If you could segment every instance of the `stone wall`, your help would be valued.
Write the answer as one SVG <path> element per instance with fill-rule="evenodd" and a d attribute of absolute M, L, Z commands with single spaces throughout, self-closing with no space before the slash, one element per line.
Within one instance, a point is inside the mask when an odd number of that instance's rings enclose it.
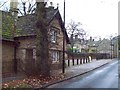
<path fill-rule="evenodd" d="M 32 64 L 36 62 L 36 58 L 35 53 L 36 49 L 35 51 L 36 47 L 36 40 L 35 36 L 22 36 L 24 37 L 19 37 L 15 39 L 19 42 L 20 42 L 20 44 L 18 48 L 17 49 L 17 58 L 24 64 L 29 62 L 29 60 Z M 52 64 L 52 59 L 50 63 L 51 63 L 51 69 L 53 70 L 57 69 L 61 69 L 62 68 L 61 64 L 62 66 L 63 55 L 63 51 L 62 53 L 63 47 L 63 33 L 61 29 L 60 23 L 59 23 L 58 19 L 54 18 L 54 20 L 50 23 L 48 31 L 48 35 L 49 35 L 51 28 L 55 28 L 56 31 L 57 29 L 57 43 L 49 43 L 49 46 L 48 46 L 50 50 L 52 50 L 59 51 L 60 53 L 60 58 L 59 62 L 53 63 Z M 34 54 L 32 59 L 30 60 L 26 59 L 26 52 L 27 54 L 26 50 L 29 49 L 33 49 L 34 53 L 33 51 Z M 66 40 L 65 42 L 65 51 L 66 49 Z M 21 66 L 24 68 L 25 68 L 25 66 Z M 67 55 L 66 53 L 66 57 L 67 59 Z M 49 36 L 48 40 L 50 38 Z"/>
<path fill-rule="evenodd" d="M 10 41 L 4 41 L 3 39 L 2 44 L 2 71 L 3 75 L 13 73 L 14 69 L 13 71 L 13 66 L 14 52 L 14 43 Z"/>
<path fill-rule="evenodd" d="M 35 49 L 35 44 L 36 44 L 35 40 L 35 36 L 21 36 L 23 37 L 16 38 L 16 41 L 20 43 L 18 47 L 17 48 L 17 54 L 18 66 L 18 70 L 21 72 L 26 73 L 30 73 L 26 71 L 30 71 L 34 69 L 35 63 L 35 58 L 33 56 L 33 52 Z"/>
<path fill-rule="evenodd" d="M 59 62 L 53 63 L 52 64 L 52 68 L 53 70 L 58 69 L 62 69 L 62 65 L 63 55 L 63 51 L 62 53 L 63 49 L 63 34 L 62 29 L 60 25 L 59 20 L 56 18 L 54 18 L 50 24 L 49 27 L 50 28 L 49 31 L 51 28 L 55 28 L 53 29 L 57 30 L 57 43 L 53 44 L 55 43 L 50 43 L 50 47 L 49 48 L 53 50 L 57 50 L 60 51 L 60 58 Z M 66 39 L 65 41 L 65 52 L 66 50 L 67 46 L 66 43 Z M 65 54 L 65 59 L 67 59 L 67 54 Z"/>

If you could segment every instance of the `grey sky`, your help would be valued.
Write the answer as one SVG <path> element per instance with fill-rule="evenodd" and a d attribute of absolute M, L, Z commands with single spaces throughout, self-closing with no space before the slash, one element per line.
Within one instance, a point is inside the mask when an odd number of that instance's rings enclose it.
<path fill-rule="evenodd" d="M 66 24 L 72 20 L 74 20 L 76 22 L 81 22 L 82 24 L 82 28 L 86 31 L 87 31 L 90 36 L 96 37 L 101 36 L 102 38 L 110 36 L 111 34 L 114 35 L 116 34 L 114 33 L 118 33 L 118 1 L 120 0 L 66 0 Z M 59 3 L 59 9 L 62 17 L 63 15 L 63 6 L 64 0 L 48 0 L 50 1 L 48 2 L 52 1 L 55 7 L 57 6 L 57 3 Z M 4 1 L 5 0 L 0 0 L 0 1 Z"/>
<path fill-rule="evenodd" d="M 70 22 L 71 19 L 77 22 L 81 22 L 83 25 L 82 27 L 87 31 L 89 35 L 96 37 L 101 36 L 102 38 L 107 37 L 108 37 L 112 34 L 113 35 L 115 35 L 115 33 L 118 33 L 118 1 L 120 0 L 66 0 L 66 23 Z M 60 3 L 59 7 L 61 12 L 63 9 L 63 1 L 65 0 L 53 0 L 56 2 L 60 2 Z M 60 14 L 63 15 L 63 13 Z"/>

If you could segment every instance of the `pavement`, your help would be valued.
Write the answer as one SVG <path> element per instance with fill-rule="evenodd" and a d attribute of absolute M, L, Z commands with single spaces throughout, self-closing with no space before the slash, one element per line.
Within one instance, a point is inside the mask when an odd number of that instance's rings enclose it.
<path fill-rule="evenodd" d="M 66 68 L 66 74 L 65 72 L 66 77 L 73 77 L 78 75 L 83 74 L 90 71 L 98 68 L 114 60 L 109 59 L 107 59 L 95 60 L 95 59 L 93 60 L 89 63 L 84 64 L 80 65 L 73 66 Z"/>
<path fill-rule="evenodd" d="M 49 83 L 42 86 L 41 88 L 45 88 L 51 85 L 62 82 L 66 80 L 68 80 L 72 78 L 74 78 L 81 75 L 85 74 L 92 71 L 105 65 L 117 59 L 102 59 L 100 60 L 92 60 L 91 62 L 83 64 L 76 65 L 68 67 L 65 69 L 65 75 L 64 73 L 65 77 L 65 78 L 61 80 Z"/>
<path fill-rule="evenodd" d="M 65 78 L 61 80 L 57 81 L 51 82 L 42 86 L 41 88 L 45 88 L 49 86 L 63 81 L 76 77 L 84 74 L 94 70 L 107 64 L 111 62 L 112 61 L 117 60 L 115 59 L 103 59 L 99 60 L 92 60 L 91 62 L 83 64 L 76 65 L 72 66 L 72 65 L 66 68 L 65 69 L 65 73 L 64 74 Z M 13 80 L 13 79 L 16 80 L 23 79 L 26 77 L 21 76 L 17 76 L 15 77 L 11 77 L 3 78 L 2 80 L 3 82 L 7 82 Z"/>

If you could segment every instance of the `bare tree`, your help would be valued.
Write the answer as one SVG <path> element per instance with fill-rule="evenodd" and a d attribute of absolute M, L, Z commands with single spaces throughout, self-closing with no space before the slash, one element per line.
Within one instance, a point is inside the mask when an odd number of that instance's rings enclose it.
<path fill-rule="evenodd" d="M 72 51 L 73 53 L 73 48 L 75 43 L 74 42 L 74 38 L 77 36 L 79 39 L 84 40 L 85 38 L 86 32 L 79 26 L 83 25 L 79 22 L 75 23 L 72 19 L 70 23 L 69 23 L 67 27 L 68 35 L 70 36 L 71 44 Z"/>
<path fill-rule="evenodd" d="M 9 10 L 8 6 L 7 5 L 9 1 L 10 0 L 5 0 L 4 2 L 0 2 L 0 9 L 8 12 Z"/>
<path fill-rule="evenodd" d="M 6 2 L 0 3 L 0 8 L 1 8 L 9 1 L 4 1 Z"/>
<path fill-rule="evenodd" d="M 25 15 L 34 13 L 36 9 L 36 4 L 35 0 L 29 0 L 27 1 L 21 0 L 21 2 L 20 2 L 18 7 L 19 7 L 18 11 L 20 15 L 21 14 L 23 17 Z"/>
<path fill-rule="evenodd" d="M 36 4 L 35 0 L 26 0 L 28 1 L 24 0 L 21 0 L 18 4 L 18 7 L 17 11 L 18 9 L 18 14 L 23 16 L 29 14 L 33 14 L 35 12 L 36 8 Z M 5 11 L 9 11 L 9 7 L 5 5 L 9 3 L 7 2 L 10 0 L 7 0 L 1 3 L 0 4 L 0 10 L 1 8 Z"/>
<path fill-rule="evenodd" d="M 73 48 L 75 43 L 74 40 L 76 36 L 82 40 L 84 40 L 84 35 L 85 37 L 86 33 L 82 28 L 79 27 L 82 25 L 80 22 L 75 23 L 73 20 L 68 24 L 67 29 L 69 37 L 70 35 L 71 46 L 72 52 L 73 54 Z M 73 66 L 74 64 L 74 56 L 72 53 L 72 58 Z"/>

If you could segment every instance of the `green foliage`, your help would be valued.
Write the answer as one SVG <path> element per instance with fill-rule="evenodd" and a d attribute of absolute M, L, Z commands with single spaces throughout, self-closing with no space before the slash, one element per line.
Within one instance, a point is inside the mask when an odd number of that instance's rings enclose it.
<path fill-rule="evenodd" d="M 2 14 L 2 30 L 0 30 L 0 35 L 2 35 L 2 37 L 8 39 L 12 39 L 13 38 L 14 24 L 14 18 L 9 14 L 11 13 L 5 12 Z M 21 31 L 21 29 L 17 29 L 16 28 L 15 33 L 17 36 L 20 35 Z"/>
<path fill-rule="evenodd" d="M 2 15 L 2 32 L 1 31 L 0 33 L 2 33 L 2 36 L 3 38 L 10 39 L 12 38 L 12 34 L 14 27 L 14 22 L 12 16 L 9 15 L 9 13 L 6 13 Z"/>
<path fill-rule="evenodd" d="M 71 52 L 75 53 L 78 53 L 78 49 L 76 48 L 68 48 L 67 51 L 73 53 Z"/>

